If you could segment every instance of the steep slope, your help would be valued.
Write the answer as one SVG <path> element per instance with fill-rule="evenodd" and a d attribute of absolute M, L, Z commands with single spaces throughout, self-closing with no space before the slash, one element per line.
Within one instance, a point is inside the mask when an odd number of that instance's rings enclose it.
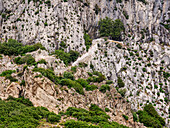
<path fill-rule="evenodd" d="M 26 44 L 30 44 L 40 42 L 49 50 L 52 51 L 59 48 L 62 40 L 67 44 L 67 51 L 70 49 L 74 49 L 81 52 L 85 52 L 86 47 L 83 38 L 85 29 L 93 38 L 99 37 L 98 30 L 98 23 L 100 20 L 100 18 L 110 17 L 114 20 L 118 18 L 122 20 L 125 26 L 125 33 L 124 40 L 127 42 L 131 41 L 140 42 L 149 42 L 149 40 L 153 40 L 157 43 L 169 44 L 169 7 L 170 3 L 169 0 L 157 0 L 156 2 L 153 0 L 146 1 L 146 0 L 141 1 L 137 0 L 122 0 L 122 2 L 118 2 L 115 0 L 81 0 L 83 1 L 75 0 L 69 0 L 65 2 L 62 0 L 42 0 L 41 2 L 37 2 L 32 0 L 0 0 L 0 5 L 1 17 L 0 19 L 1 41 L 5 41 L 10 38 L 16 39 Z"/>

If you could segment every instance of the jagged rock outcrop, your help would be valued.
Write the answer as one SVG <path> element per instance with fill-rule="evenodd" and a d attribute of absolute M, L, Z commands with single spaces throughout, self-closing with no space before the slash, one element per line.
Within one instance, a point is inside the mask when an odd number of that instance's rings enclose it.
<path fill-rule="evenodd" d="M 3 10 L 0 17 L 2 23 L 0 27 L 1 35 L 1 41 L 5 41 L 10 38 L 16 39 L 26 44 L 30 44 L 40 42 L 49 50 L 52 51 L 59 48 L 61 41 L 64 41 L 67 45 L 66 51 L 73 49 L 78 51 L 84 53 L 86 48 L 83 37 L 84 35 L 84 28 L 94 38 L 99 37 L 98 30 L 98 21 L 102 18 L 109 17 L 114 20 L 118 18 L 122 20 L 125 26 L 126 34 L 123 41 L 127 43 L 132 41 L 137 42 L 147 42 L 151 39 L 154 39 L 156 43 L 169 44 L 169 30 L 165 27 L 169 22 L 170 0 L 163 0 L 145 0 L 146 3 L 136 0 L 124 0 L 120 3 L 117 3 L 116 0 L 84 0 L 82 2 L 75 0 L 68 0 L 68 2 L 64 2 L 63 0 L 49 0 L 52 2 L 36 2 L 30 1 L 28 4 L 28 0 L 0 0 L 0 10 Z"/>
<path fill-rule="evenodd" d="M 170 90 L 169 81 L 169 76 L 165 75 L 169 73 L 170 57 L 170 48 L 166 46 L 159 45 L 154 42 L 150 43 L 151 44 L 146 43 L 142 43 L 138 44 L 134 43 L 130 43 L 129 45 L 125 45 L 121 42 L 114 41 L 110 40 L 105 41 L 104 39 L 97 39 L 93 41 L 92 46 L 87 53 L 86 53 L 79 58 L 72 65 L 74 66 L 80 63 L 86 63 L 89 65 L 87 71 L 93 71 L 90 67 L 91 63 L 93 65 L 95 70 L 103 73 L 108 79 L 113 81 L 115 87 L 119 87 L 117 83 L 118 76 L 122 78 L 124 83 L 125 83 L 125 87 L 120 88 L 122 89 L 126 89 L 126 97 L 131 103 L 132 109 L 136 111 L 142 108 L 147 102 L 151 102 L 156 108 L 158 113 L 163 116 L 168 123 L 169 114 L 168 113 L 170 104 L 168 100 L 170 99 L 170 95 L 169 94 Z"/>
<path fill-rule="evenodd" d="M 42 106 L 47 108 L 51 111 L 57 113 L 61 111 L 65 111 L 69 107 L 84 108 L 88 110 L 90 104 L 97 104 L 101 108 L 104 110 L 107 106 L 110 110 L 111 111 L 106 113 L 111 117 L 109 121 L 115 121 L 124 125 L 131 127 L 141 128 L 145 127 L 142 124 L 133 122 L 133 117 L 131 111 L 131 105 L 124 99 L 123 99 L 119 93 L 117 93 L 116 89 L 111 86 L 111 89 L 105 93 L 100 92 L 98 89 L 93 91 L 85 91 L 85 95 L 82 95 L 78 93 L 73 89 L 69 89 L 65 86 L 61 88 L 60 87 L 60 86 L 53 83 L 48 79 L 44 77 L 40 78 L 41 77 L 34 77 L 36 76 L 40 74 L 41 73 L 36 73 L 31 71 L 31 67 L 27 70 L 25 70 L 24 75 L 25 85 L 26 86 L 22 87 L 18 84 L 14 82 L 8 85 L 7 89 L 0 83 L 2 88 L 1 89 L 1 94 L 4 94 L 5 96 L 0 95 L 1 98 L 5 99 L 10 95 L 15 97 L 19 97 L 19 92 L 21 92 L 21 96 L 23 96 L 30 99 L 34 105 L 35 106 Z M 122 113 L 128 116 L 130 120 L 127 121 L 122 117 Z M 102 85 L 97 85 L 100 86 Z"/>

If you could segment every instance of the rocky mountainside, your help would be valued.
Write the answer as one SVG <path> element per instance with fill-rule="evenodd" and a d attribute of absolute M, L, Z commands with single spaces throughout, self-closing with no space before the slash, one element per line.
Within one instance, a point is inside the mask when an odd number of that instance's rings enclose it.
<path fill-rule="evenodd" d="M 40 42 L 49 50 L 52 51 L 59 48 L 59 44 L 63 41 L 67 44 L 67 51 L 70 49 L 75 49 L 80 52 L 85 52 L 85 43 L 83 39 L 85 29 L 93 38 L 97 38 L 99 35 L 97 30 L 100 18 L 105 18 L 106 16 L 113 19 L 121 19 L 124 24 L 125 28 L 125 32 L 124 41 L 127 43 L 132 41 L 137 42 L 148 42 L 151 40 L 155 40 L 156 43 L 163 44 L 169 44 L 169 30 L 168 26 L 169 22 L 169 15 L 170 11 L 169 9 L 170 1 L 168 0 L 106 0 L 63 0 L 44 0 L 40 1 L 34 0 L 0 0 L 0 7 L 1 15 L 0 19 L 1 41 L 6 41 L 10 38 L 15 39 L 26 44 L 30 44 Z"/>
<path fill-rule="evenodd" d="M 114 121 L 129 127 L 137 128 L 140 127 L 168 127 L 170 124 L 170 77 L 170 49 L 169 45 L 170 39 L 170 0 L 73 0 L 0 0 L 0 42 L 0 80 L 0 98 L 5 101 L 9 96 L 29 98 L 34 106 L 43 106 L 56 113 L 66 112 L 69 107 L 82 108 L 89 110 L 91 104 L 96 104 L 110 116 L 109 122 Z M 117 22 L 117 26 L 121 27 L 121 22 L 124 27 L 120 29 L 114 26 L 112 32 L 108 34 L 107 30 L 109 31 L 113 28 L 106 26 L 110 23 L 116 24 L 116 19 L 121 19 Z M 152 111 L 149 116 L 146 104 L 152 104 L 153 108 L 148 111 Z M 61 123 L 73 117 L 62 117 Z M 106 19 L 104 24 L 100 25 L 101 19 Z M 104 35 L 100 34 L 104 25 Z M 118 41 L 113 37 L 119 35 Z M 81 119 L 75 119 L 85 121 L 85 116 Z M 97 125 L 97 123 L 91 122 L 92 124 Z M 155 108 L 156 112 L 152 109 Z"/>

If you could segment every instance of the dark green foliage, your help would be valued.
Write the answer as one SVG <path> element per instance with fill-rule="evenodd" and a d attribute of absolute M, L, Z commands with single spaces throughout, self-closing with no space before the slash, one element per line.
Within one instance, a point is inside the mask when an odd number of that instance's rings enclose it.
<path fill-rule="evenodd" d="M 23 79 L 20 84 L 20 86 L 25 86 L 25 81 Z"/>
<path fill-rule="evenodd" d="M 109 37 L 112 39 L 117 40 L 121 40 L 121 34 L 124 30 L 124 26 L 120 19 L 116 19 L 115 21 L 111 21 L 113 20 L 107 17 L 106 18 L 101 20 L 100 22 L 99 20 L 99 26 L 100 36 Z"/>
<path fill-rule="evenodd" d="M 110 112 L 110 109 L 109 108 L 105 108 L 105 112 Z"/>
<path fill-rule="evenodd" d="M 12 55 L 21 55 L 26 53 L 29 52 L 35 51 L 39 49 L 39 48 L 42 49 L 46 49 L 39 43 L 32 45 L 25 45 L 25 46 L 15 40 L 11 39 L 9 39 L 7 43 L 5 42 L 1 44 L 0 42 L 0 54 L 9 55 L 9 56 Z"/>
<path fill-rule="evenodd" d="M 120 96 L 125 97 L 126 91 L 126 89 L 119 89 L 118 92 L 122 95 Z"/>
<path fill-rule="evenodd" d="M 10 95 L 7 99 L 8 101 L 11 100 L 21 103 L 27 106 L 33 106 L 32 102 L 28 99 L 23 98 L 25 97 L 15 98 L 11 96 Z"/>
<path fill-rule="evenodd" d="M 65 79 L 69 79 L 74 80 L 74 76 L 71 72 L 67 72 L 65 71 L 63 75 L 63 76 Z"/>
<path fill-rule="evenodd" d="M 118 83 L 117 83 L 119 88 L 126 86 L 125 85 L 123 81 L 119 76 L 118 78 Z"/>
<path fill-rule="evenodd" d="M 144 3 L 145 4 L 147 4 L 146 0 L 137 0 Z"/>
<path fill-rule="evenodd" d="M 144 125 L 148 127 L 152 127 L 157 128 L 157 127 L 162 128 L 162 127 L 159 121 L 157 120 L 153 117 L 149 115 L 148 114 L 147 112 L 143 111 L 139 111 L 137 112 L 139 116 L 139 121 L 144 124 Z"/>
<path fill-rule="evenodd" d="M 29 54 L 27 54 L 27 55 L 21 58 L 22 57 L 18 57 L 14 59 L 14 62 L 17 64 L 25 64 L 26 62 L 27 65 L 31 65 L 35 63 L 35 59 Z"/>
<path fill-rule="evenodd" d="M 122 116 L 123 116 L 125 120 L 128 120 L 128 116 L 127 116 L 123 114 Z"/>
<path fill-rule="evenodd" d="M 100 108 L 96 105 L 95 104 L 91 104 L 90 109 L 89 107 L 89 111 L 85 110 L 86 109 L 79 108 L 69 107 L 66 112 L 65 114 L 69 116 L 73 116 L 73 117 L 78 119 L 78 121 L 70 120 L 71 121 L 66 121 L 64 124 L 66 128 L 128 128 L 128 127 L 121 125 L 115 122 L 110 122 L 107 120 L 111 118 Z M 93 126 L 88 123 L 88 122 L 97 124 L 99 125 L 93 125 Z M 106 111 L 111 111 L 107 109 L 106 109 Z"/>
<path fill-rule="evenodd" d="M 52 123 L 57 122 L 59 122 L 61 120 L 61 116 L 59 115 L 57 115 L 53 113 L 53 114 L 48 115 L 48 122 Z"/>
<path fill-rule="evenodd" d="M 114 82 L 110 80 L 108 80 L 107 79 L 106 84 L 112 84 Z"/>
<path fill-rule="evenodd" d="M 59 78 L 55 75 L 54 71 L 53 71 L 49 69 L 38 68 L 34 68 L 33 71 L 38 72 L 42 73 L 41 74 L 49 79 L 56 84 L 58 84 L 59 80 Z"/>
<path fill-rule="evenodd" d="M 100 128 L 129 128 L 127 127 L 122 125 L 117 123 L 118 122 L 103 122 L 99 123 Z"/>
<path fill-rule="evenodd" d="M 10 75 L 13 73 L 15 73 L 15 70 L 7 70 L 3 72 L 0 74 L 0 76 L 2 76 L 6 78 L 4 79 L 8 79 L 12 82 L 14 82 L 18 81 L 18 80 Z"/>
<path fill-rule="evenodd" d="M 104 121 L 102 122 L 108 122 L 108 120 L 110 117 L 101 109 L 96 105 L 92 104 L 90 108 L 90 111 L 84 110 L 86 109 L 83 109 L 79 108 L 81 109 L 70 107 L 68 108 L 66 112 L 67 115 L 72 116 L 78 119 L 79 120 L 88 122 L 97 123 Z"/>
<path fill-rule="evenodd" d="M 108 85 L 102 85 L 99 90 L 100 91 L 104 93 L 106 92 L 106 90 L 110 91 L 110 86 Z"/>
<path fill-rule="evenodd" d="M 70 79 L 62 79 L 60 82 L 60 83 L 63 87 L 64 85 L 67 86 L 69 87 L 67 88 L 74 88 L 76 91 L 77 92 L 81 94 L 85 94 L 84 93 L 82 85 L 77 82 Z"/>
<path fill-rule="evenodd" d="M 88 84 L 88 82 L 84 79 L 78 78 L 80 79 L 76 80 L 76 82 L 80 83 L 84 88 L 86 88 Z"/>
<path fill-rule="evenodd" d="M 150 115 L 151 115 L 151 116 L 156 118 L 160 121 L 161 125 L 165 126 L 165 122 L 163 118 L 159 116 L 157 112 L 153 106 L 151 105 L 153 104 L 147 104 L 149 105 L 145 105 L 144 110 L 145 111 Z"/>
<path fill-rule="evenodd" d="M 99 76 L 96 78 L 97 79 L 93 81 L 95 82 L 101 82 L 106 79 L 104 75 L 100 72 L 96 71 L 95 72 L 94 70 L 93 75 Z"/>
<path fill-rule="evenodd" d="M 168 79 L 170 77 L 170 73 L 168 72 L 163 72 L 163 74 L 164 78 Z"/>
<path fill-rule="evenodd" d="M 116 0 L 117 3 L 122 3 L 122 0 Z"/>
<path fill-rule="evenodd" d="M 152 127 L 156 128 L 158 127 L 162 128 L 162 126 L 165 126 L 165 122 L 163 118 L 159 116 L 155 109 L 152 105 L 153 104 L 147 104 L 149 105 L 145 105 L 144 110 L 145 111 L 141 111 L 141 110 L 136 113 L 139 115 L 139 120 L 141 123 L 145 123 L 143 124 L 148 127 Z"/>
<path fill-rule="evenodd" d="M 169 24 L 159 23 L 162 25 L 168 30 L 170 31 L 170 24 L 168 23 Z"/>
<path fill-rule="evenodd" d="M 98 15 L 99 12 L 101 12 L 101 10 L 97 4 L 96 3 L 95 8 L 94 10 L 96 15 Z"/>
<path fill-rule="evenodd" d="M 86 33 L 85 32 L 84 37 L 86 47 L 86 51 L 88 51 L 88 50 L 92 44 L 92 40 L 88 34 Z"/>
<path fill-rule="evenodd" d="M 136 122 L 138 121 L 138 118 L 136 113 L 134 112 L 132 112 L 133 117 L 133 121 Z"/>
<path fill-rule="evenodd" d="M 68 65 L 69 64 L 72 62 L 73 62 L 79 57 L 79 53 L 76 51 L 72 51 L 72 50 L 68 53 L 67 53 L 62 50 L 56 50 L 55 53 L 57 56 L 58 57 L 64 62 L 64 64 Z"/>
<path fill-rule="evenodd" d="M 97 89 L 99 88 L 95 85 L 87 85 L 86 88 L 87 91 L 92 91 L 96 89 Z"/>
<path fill-rule="evenodd" d="M 99 126 L 92 125 L 86 122 L 81 121 L 69 120 L 64 123 L 65 128 L 99 128 Z"/>
<path fill-rule="evenodd" d="M 6 127 L 11 128 L 36 128 L 39 124 L 40 119 L 45 118 L 48 120 L 48 115 L 54 115 L 58 116 L 56 114 L 49 112 L 46 108 L 42 107 L 33 107 L 31 102 L 27 99 L 22 98 L 16 99 L 18 98 L 9 98 L 8 101 L 4 101 L 0 100 L 0 123 L 2 128 Z M 59 121 L 58 119 L 57 121 Z"/>
<path fill-rule="evenodd" d="M 76 73 L 77 69 L 77 66 L 73 66 L 75 67 L 71 67 L 71 71 L 74 73 Z"/>
<path fill-rule="evenodd" d="M 65 41 L 61 41 L 60 46 L 60 47 L 64 48 L 68 47 L 65 45 L 67 44 L 63 42 Z"/>
<path fill-rule="evenodd" d="M 17 72 L 14 70 L 5 70 L 7 71 L 3 71 L 0 75 L 1 76 L 2 76 L 5 77 L 3 76 L 12 75 L 10 74 Z"/>
<path fill-rule="evenodd" d="M 41 64 L 45 64 L 46 66 L 47 63 L 45 59 L 42 59 L 37 62 L 37 63 Z"/>

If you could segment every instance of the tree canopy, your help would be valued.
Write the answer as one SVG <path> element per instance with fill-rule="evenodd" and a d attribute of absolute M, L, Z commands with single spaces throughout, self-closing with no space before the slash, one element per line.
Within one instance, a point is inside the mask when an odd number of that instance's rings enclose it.
<path fill-rule="evenodd" d="M 101 38 L 103 36 L 108 37 L 112 39 L 120 41 L 121 39 L 122 41 L 121 35 L 124 30 L 124 25 L 121 21 L 120 19 L 117 19 L 114 21 L 111 19 L 107 17 L 106 18 L 101 20 L 100 22 L 99 20 L 99 29 Z"/>

